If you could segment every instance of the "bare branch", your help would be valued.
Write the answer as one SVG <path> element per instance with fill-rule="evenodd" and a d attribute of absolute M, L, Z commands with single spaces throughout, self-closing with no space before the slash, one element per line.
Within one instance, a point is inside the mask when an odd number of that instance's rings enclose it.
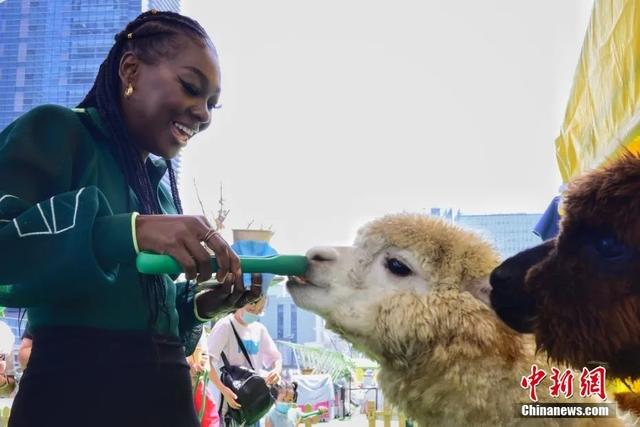
<path fill-rule="evenodd" d="M 216 230 L 221 230 L 225 227 L 224 222 L 230 211 L 230 209 L 225 210 L 224 207 L 223 188 L 223 184 L 221 181 L 220 186 L 220 191 L 219 208 L 216 218 L 215 216 Z"/>
<path fill-rule="evenodd" d="M 202 212 L 205 217 L 207 216 L 205 210 L 204 206 L 199 194 L 197 183 L 195 177 L 193 181 L 194 184 L 196 195 L 198 201 L 201 207 Z"/>

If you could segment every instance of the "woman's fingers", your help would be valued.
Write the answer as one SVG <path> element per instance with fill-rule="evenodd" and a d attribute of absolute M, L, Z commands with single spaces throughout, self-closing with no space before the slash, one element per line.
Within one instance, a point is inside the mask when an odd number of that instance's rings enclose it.
<path fill-rule="evenodd" d="M 207 316 L 213 316 L 232 307 L 228 303 L 229 289 L 224 289 L 224 284 L 212 288 L 200 296 L 198 300 L 202 302 L 203 312 Z"/>
<path fill-rule="evenodd" d="M 263 288 L 263 275 L 259 273 L 252 273 L 251 278 L 251 286 L 248 292 L 248 296 L 249 302 L 255 301 L 262 296 L 264 292 L 266 292 Z"/>
<path fill-rule="evenodd" d="M 176 259 L 176 260 L 182 267 L 185 273 L 187 280 L 195 280 L 198 274 L 198 270 L 196 262 L 192 256 L 184 245 L 176 245 L 169 249 L 166 253 Z"/>
<path fill-rule="evenodd" d="M 238 308 L 243 306 L 249 303 L 254 302 L 260 298 L 263 294 L 262 289 L 262 274 L 258 273 L 251 273 L 251 286 L 248 290 L 242 287 L 242 292 L 239 294 L 232 295 L 233 301 L 233 305 Z"/>
<path fill-rule="evenodd" d="M 229 297 L 231 305 L 233 306 L 237 306 L 237 301 L 241 299 L 241 298 L 245 292 L 243 276 L 241 273 L 240 276 L 238 280 L 234 283 L 234 286 L 233 291 Z"/>
<path fill-rule="evenodd" d="M 230 268 L 230 258 L 229 251 L 232 252 L 229 246 L 219 233 L 215 232 L 204 243 L 214 252 L 218 266 L 218 270 L 216 274 L 216 278 L 218 282 L 224 282 L 228 273 L 233 272 Z"/>
<path fill-rule="evenodd" d="M 236 253 L 229 247 L 228 255 L 229 257 L 229 267 L 230 271 L 234 274 L 235 283 L 237 287 L 243 288 L 244 284 L 243 283 L 243 279 L 240 262 L 240 259 Z"/>
<path fill-rule="evenodd" d="M 252 284 L 252 290 L 246 291 L 242 282 L 242 278 L 240 275 L 234 282 L 230 279 L 226 280 L 199 296 L 199 312 L 206 313 L 205 316 L 212 316 L 223 311 L 230 310 L 241 307 L 249 303 L 257 300 L 261 295 L 261 287 Z"/>
<path fill-rule="evenodd" d="M 208 280 L 212 277 L 211 257 L 205 248 L 198 242 L 192 239 L 183 242 L 187 250 L 196 263 L 197 274 L 197 282 L 203 282 Z"/>
<path fill-rule="evenodd" d="M 218 232 L 213 229 L 204 216 L 169 215 L 137 215 L 136 220 L 136 237 L 139 249 L 170 255 L 176 259 L 185 272 L 187 279 L 191 280 L 197 277 L 199 282 L 207 280 L 211 277 L 212 273 L 210 262 L 210 256 L 200 243 L 203 242 L 214 252 L 218 266 L 216 277 L 219 283 L 228 284 L 227 288 L 229 295 L 238 288 L 238 293 L 242 288 L 242 283 L 240 259 Z"/>
<path fill-rule="evenodd" d="M 236 287 L 235 282 L 231 280 L 231 274 L 229 274 L 226 279 L 222 282 L 221 286 L 226 300 L 228 300 L 232 296 L 235 291 L 236 293 Z"/>

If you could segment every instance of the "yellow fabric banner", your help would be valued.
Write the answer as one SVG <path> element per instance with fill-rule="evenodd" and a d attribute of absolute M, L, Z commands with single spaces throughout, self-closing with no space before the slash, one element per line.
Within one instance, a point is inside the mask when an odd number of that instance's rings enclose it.
<path fill-rule="evenodd" d="M 555 142 L 557 161 L 564 183 L 584 172 L 597 167 L 616 157 L 627 149 L 633 152 L 640 152 L 640 0 L 596 0 L 584 41 L 560 135 Z"/>
<path fill-rule="evenodd" d="M 595 0 L 589 25 L 587 30 L 560 134 L 555 143 L 557 160 L 562 178 L 565 183 L 584 172 L 598 167 L 614 159 L 627 150 L 634 153 L 640 153 L 640 0 Z M 617 393 L 640 392 L 640 381 L 607 380 L 607 391 L 610 396 Z"/>

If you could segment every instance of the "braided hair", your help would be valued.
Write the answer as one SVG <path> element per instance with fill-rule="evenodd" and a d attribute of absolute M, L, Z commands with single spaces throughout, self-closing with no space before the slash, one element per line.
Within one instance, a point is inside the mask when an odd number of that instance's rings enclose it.
<path fill-rule="evenodd" d="M 196 43 L 213 48 L 213 44 L 203 28 L 194 20 L 173 12 L 150 10 L 140 15 L 115 36 L 115 43 L 100 66 L 97 76 L 92 87 L 77 107 L 83 108 L 94 107 L 99 112 L 112 136 L 111 141 L 115 155 L 124 173 L 127 185 L 132 188 L 139 201 L 141 214 L 158 214 L 162 213 L 154 188 L 151 183 L 146 166 L 143 161 L 133 137 L 127 127 L 120 104 L 121 81 L 119 75 L 120 60 L 125 53 L 131 51 L 145 63 L 154 64 L 160 59 L 172 55 L 179 46 L 179 37 L 188 37 Z M 150 326 L 156 321 L 160 310 L 167 314 L 165 305 L 166 291 L 161 276 L 141 276 L 142 289 L 150 311 Z M 175 172 L 169 159 L 166 159 L 172 197 L 178 213 L 182 214 L 182 207 L 178 191 Z"/>

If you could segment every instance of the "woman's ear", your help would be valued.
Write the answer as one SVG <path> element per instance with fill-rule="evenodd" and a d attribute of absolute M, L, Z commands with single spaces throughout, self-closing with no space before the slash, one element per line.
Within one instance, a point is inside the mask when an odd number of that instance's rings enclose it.
<path fill-rule="evenodd" d="M 139 65 L 140 59 L 131 51 L 129 51 L 124 53 L 120 60 L 119 67 L 119 75 L 122 85 L 122 87 L 126 87 L 130 84 L 134 85 L 138 77 L 139 69 Z"/>

